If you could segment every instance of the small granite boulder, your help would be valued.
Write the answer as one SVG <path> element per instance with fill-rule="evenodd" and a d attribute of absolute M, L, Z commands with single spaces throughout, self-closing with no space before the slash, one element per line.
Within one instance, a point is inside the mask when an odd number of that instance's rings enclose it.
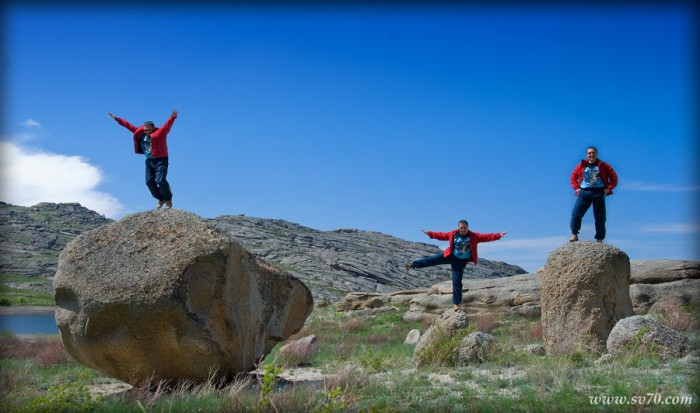
<path fill-rule="evenodd" d="M 468 322 L 466 314 L 464 312 L 452 309 L 448 309 L 441 316 L 419 339 L 414 350 L 413 357 L 413 362 L 416 368 L 426 364 L 427 355 L 432 352 L 435 347 L 437 339 L 454 337 L 459 332 L 468 327 Z"/>
<path fill-rule="evenodd" d="M 649 316 L 632 316 L 619 321 L 612 330 L 607 340 L 607 349 L 612 356 L 616 356 L 631 352 L 649 352 L 657 354 L 661 359 L 682 358 L 691 351 L 693 346 L 691 341 L 685 334 L 671 329 L 663 325 Z"/>
<path fill-rule="evenodd" d="M 475 362 L 482 362 L 487 360 L 487 352 L 493 347 L 494 337 L 489 334 L 481 332 L 474 332 L 465 337 L 460 343 L 457 350 L 457 359 L 461 364 L 466 365 Z"/>

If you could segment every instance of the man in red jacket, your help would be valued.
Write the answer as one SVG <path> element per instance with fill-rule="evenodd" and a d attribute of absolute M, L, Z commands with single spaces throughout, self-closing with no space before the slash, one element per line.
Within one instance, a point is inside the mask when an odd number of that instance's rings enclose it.
<path fill-rule="evenodd" d="M 598 149 L 592 146 L 587 148 L 587 159 L 583 159 L 574 169 L 570 177 L 570 181 L 577 197 L 571 216 L 570 223 L 571 234 L 570 242 L 578 241 L 578 233 L 581 227 L 583 217 L 592 203 L 596 230 L 595 238 L 598 242 L 602 242 L 606 235 L 606 212 L 605 197 L 613 194 L 612 190 L 617 186 L 618 180 L 617 174 L 609 164 L 598 159 Z"/>
<path fill-rule="evenodd" d="M 420 230 L 431 238 L 450 242 L 449 246 L 445 249 L 443 253 L 432 256 L 424 257 L 406 265 L 407 270 L 450 263 L 452 271 L 452 285 L 453 297 L 452 299 L 455 310 L 459 310 L 462 299 L 462 293 L 463 285 L 462 280 L 465 267 L 468 262 L 478 263 L 477 245 L 481 242 L 488 242 L 498 240 L 507 234 L 507 231 L 498 233 L 484 234 L 470 231 L 466 220 L 460 220 L 458 224 L 458 229 L 448 232 L 437 232 Z"/>
<path fill-rule="evenodd" d="M 126 128 L 133 133 L 134 150 L 136 154 L 145 154 L 146 158 L 146 184 L 153 197 L 158 200 L 157 209 L 165 205 L 168 209 L 172 207 L 172 194 L 170 186 L 166 179 L 168 170 L 168 159 L 167 136 L 178 114 L 177 110 L 173 110 L 171 115 L 162 127 L 158 128 L 150 121 L 145 122 L 142 126 L 136 127 L 125 120 L 117 117 L 110 113 L 107 115 L 116 120 L 121 126 Z"/>

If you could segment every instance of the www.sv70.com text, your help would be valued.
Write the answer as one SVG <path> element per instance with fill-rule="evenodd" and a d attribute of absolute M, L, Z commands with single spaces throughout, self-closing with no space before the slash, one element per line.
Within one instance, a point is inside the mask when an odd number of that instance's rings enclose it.
<path fill-rule="evenodd" d="M 604 395 L 598 396 L 589 396 L 590 404 L 595 405 L 679 405 L 688 405 L 692 404 L 693 398 L 692 396 L 663 396 L 659 393 L 647 393 L 646 395 L 634 396 L 608 396 Z"/>

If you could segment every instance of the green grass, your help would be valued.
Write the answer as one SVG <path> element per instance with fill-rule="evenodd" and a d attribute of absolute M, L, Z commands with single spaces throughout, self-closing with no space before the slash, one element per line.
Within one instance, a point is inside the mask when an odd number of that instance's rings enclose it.
<path fill-rule="evenodd" d="M 32 277 L 14 274 L 0 274 L 0 305 L 6 306 L 10 305 L 15 306 L 55 306 L 52 292 L 42 291 L 43 288 L 48 289 L 52 289 L 52 281 L 43 277 Z M 30 289 L 19 289 L 10 287 L 6 284 L 23 284 L 30 283 L 36 285 Z"/>
<path fill-rule="evenodd" d="M 54 301 L 53 294 L 46 292 L 11 288 L 9 287 L 0 285 L 0 301 L 1 305 L 24 306 L 54 306 Z"/>
<path fill-rule="evenodd" d="M 404 322 L 401 317 L 407 307 L 401 306 L 397 311 L 367 315 L 361 313 L 336 313 L 332 307 L 315 309 L 298 337 L 313 334 L 317 336 L 318 351 L 305 360 L 305 365 L 319 369 L 327 375 L 322 383 L 283 385 L 275 381 L 276 371 L 271 367 L 266 368 L 265 380 L 256 381 L 250 375 L 226 386 L 215 386 L 209 383 L 182 385 L 168 392 L 149 392 L 144 389 L 133 389 L 118 396 L 85 399 L 83 385 L 97 385 L 116 381 L 68 360 L 52 365 L 43 365 L 31 357 L 11 358 L 5 354 L 0 362 L 0 410 L 10 412 L 29 412 L 23 406 L 48 406 L 65 411 L 118 412 L 237 412 L 247 411 L 314 412 L 504 412 L 608 411 L 613 412 L 697 412 L 700 382 L 695 371 L 677 360 L 662 361 L 652 352 L 631 354 L 600 365 L 595 363 L 598 356 L 581 353 L 541 357 L 514 351 L 512 346 L 542 342 L 531 331 L 537 331 L 539 321 L 515 317 L 502 317 L 491 331 L 496 343 L 487 354 L 487 361 L 479 364 L 457 365 L 447 360 L 416 369 L 411 362 L 414 346 L 402 344 L 406 335 L 413 327 L 425 332 L 427 325 Z M 591 403 L 593 397 L 602 396 L 630 398 L 649 395 L 674 396 L 693 396 L 693 404 L 637 406 Z M 283 372 L 297 366 L 287 364 L 278 353 L 279 345 L 263 360 L 263 365 L 275 366 Z M 697 340 L 698 331 L 690 331 L 690 335 Z"/>

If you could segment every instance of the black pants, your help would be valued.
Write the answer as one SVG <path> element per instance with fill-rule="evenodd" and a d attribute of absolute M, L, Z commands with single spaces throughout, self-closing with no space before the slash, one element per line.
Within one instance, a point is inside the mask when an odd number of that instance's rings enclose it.
<path fill-rule="evenodd" d="M 152 196 L 160 201 L 170 201 L 172 197 L 170 186 L 166 179 L 168 170 L 168 157 L 162 158 L 146 158 L 146 172 L 145 176 L 146 180 L 146 184 L 152 195 Z"/>
<path fill-rule="evenodd" d="M 451 254 L 447 257 L 444 257 L 443 253 L 422 258 L 415 261 L 411 264 L 411 268 L 422 268 L 449 263 L 451 265 L 452 277 L 453 304 L 459 305 L 462 301 L 463 297 L 462 291 L 463 287 L 463 276 L 464 270 L 468 261 L 465 259 L 460 259 Z"/>
<path fill-rule="evenodd" d="M 593 205 L 593 210 L 596 230 L 595 239 L 600 240 L 605 239 L 606 233 L 606 217 L 605 196 L 604 191 L 601 187 L 600 189 L 581 189 L 578 196 L 571 216 L 570 227 L 572 234 L 578 234 L 581 227 L 582 219 L 585 214 L 591 205 Z"/>

